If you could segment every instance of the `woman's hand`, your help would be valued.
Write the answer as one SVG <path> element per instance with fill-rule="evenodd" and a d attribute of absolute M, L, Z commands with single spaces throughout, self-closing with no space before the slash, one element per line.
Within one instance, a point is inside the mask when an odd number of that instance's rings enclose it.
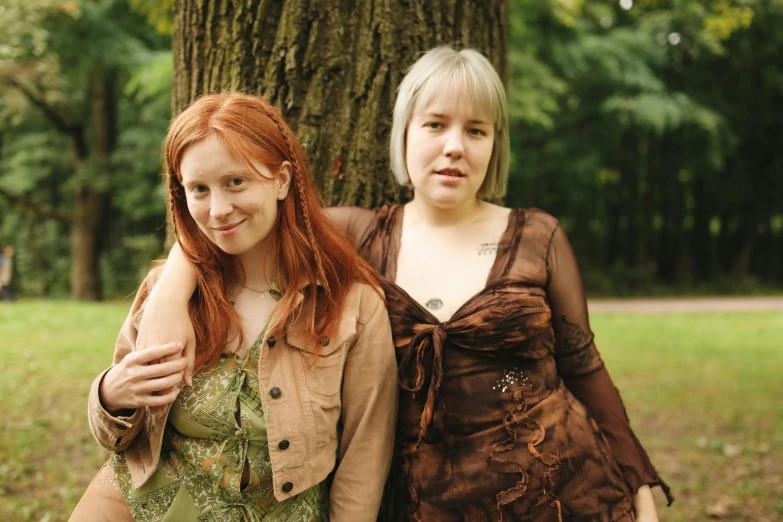
<path fill-rule="evenodd" d="M 636 512 L 636 522 L 659 522 L 651 488 L 647 485 L 642 485 L 634 496 L 634 501 Z"/>
<path fill-rule="evenodd" d="M 105 374 L 100 385 L 99 394 L 101 402 L 106 410 L 113 415 L 124 410 L 132 410 L 147 406 L 162 406 L 172 403 L 179 393 L 188 359 L 180 356 L 167 362 L 155 363 L 156 361 L 180 354 L 184 346 L 180 341 L 129 353 Z"/>

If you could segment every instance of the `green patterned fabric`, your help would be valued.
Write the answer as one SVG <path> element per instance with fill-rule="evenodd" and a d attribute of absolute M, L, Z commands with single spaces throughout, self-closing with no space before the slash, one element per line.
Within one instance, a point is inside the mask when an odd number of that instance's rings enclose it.
<path fill-rule="evenodd" d="M 328 520 L 328 492 L 324 482 L 282 502 L 275 500 L 265 422 L 272 422 L 268 412 L 263 412 L 260 384 L 255 372 L 260 354 L 262 332 L 243 360 L 226 350 L 214 368 L 193 377 L 193 386 L 184 388 L 172 406 L 167 423 L 161 455 L 157 469 L 140 489 L 133 488 L 129 471 L 122 451 L 114 454 L 112 464 L 120 487 L 136 522 L 318 522 Z M 242 489 L 241 479 L 245 461 L 249 463 L 250 475 L 248 484 Z M 237 404 L 241 423 L 236 421 Z"/>

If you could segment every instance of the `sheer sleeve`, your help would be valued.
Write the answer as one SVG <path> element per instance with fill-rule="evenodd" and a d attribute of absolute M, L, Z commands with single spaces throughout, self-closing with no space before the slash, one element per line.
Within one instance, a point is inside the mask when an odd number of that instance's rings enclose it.
<path fill-rule="evenodd" d="M 325 208 L 324 211 L 334 224 L 349 237 L 355 246 L 359 246 L 373 227 L 375 223 L 377 211 L 359 207 L 348 206 L 344 207 L 333 207 Z"/>
<path fill-rule="evenodd" d="M 590 412 L 607 440 L 631 490 L 635 494 L 642 485 L 661 486 L 670 504 L 674 500 L 668 487 L 660 478 L 646 453 L 631 428 L 619 393 L 612 381 L 595 346 L 592 332 L 589 325 L 587 307 L 583 285 L 574 254 L 563 230 L 558 225 L 553 233 L 547 255 L 548 280 L 547 293 L 552 311 L 552 317 L 556 340 L 555 356 L 558 372 L 568 389 Z"/>

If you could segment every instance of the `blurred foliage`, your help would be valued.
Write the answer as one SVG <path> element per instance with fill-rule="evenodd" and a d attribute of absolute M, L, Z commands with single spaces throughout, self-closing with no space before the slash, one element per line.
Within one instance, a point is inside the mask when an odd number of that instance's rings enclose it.
<path fill-rule="evenodd" d="M 103 294 L 112 296 L 128 294 L 138 282 L 138 272 L 161 252 L 165 211 L 160 185 L 159 146 L 168 124 L 172 66 L 169 37 L 158 33 L 146 18 L 153 15 L 138 2 L 140 13 L 121 0 L 66 2 L 54 0 L 4 0 L 0 7 L 0 30 L 5 36 L 0 52 L 0 241 L 13 242 L 17 248 L 18 288 L 27 295 L 68 295 L 72 255 L 69 237 L 74 228 L 74 214 L 80 210 L 77 194 L 88 188 L 106 197 L 108 201 L 93 239 L 99 250 L 99 273 Z M 96 84 L 108 86 L 105 105 L 96 107 Z M 107 143 L 103 150 L 96 150 L 100 138 Z M 96 121 L 109 122 L 101 128 Z"/>
<path fill-rule="evenodd" d="M 783 136 L 783 5 L 779 0 L 696 1 L 682 0 L 558 1 L 510 0 L 509 94 L 513 159 L 508 205 L 541 207 L 559 217 L 576 250 L 589 288 L 600 293 L 656 293 L 662 287 L 677 291 L 744 291 L 778 287 L 783 283 L 783 232 L 778 225 L 783 215 L 783 163 L 776 151 Z"/>
<path fill-rule="evenodd" d="M 590 289 L 603 293 L 657 293 L 664 289 L 683 291 L 763 291 L 783 284 L 783 160 L 777 150 L 783 133 L 783 2 L 778 0 L 509 0 L 509 108 L 513 156 L 508 206 L 540 206 L 558 217 L 571 238 Z M 98 233 L 103 291 L 108 296 L 131 293 L 141 270 L 162 251 L 164 207 L 159 179 L 160 143 L 169 119 L 172 64 L 170 38 L 173 26 L 173 1 L 131 0 L 0 0 L 0 177 L 0 240 L 17 244 L 20 288 L 27 295 L 58 295 L 68 293 L 70 214 L 75 210 L 74 190 L 84 186 L 108 196 L 110 210 Z M 116 80 L 116 139 L 107 163 L 91 152 L 78 161 L 70 128 L 81 125 L 90 144 L 95 136 L 89 117 L 96 71 Z"/>

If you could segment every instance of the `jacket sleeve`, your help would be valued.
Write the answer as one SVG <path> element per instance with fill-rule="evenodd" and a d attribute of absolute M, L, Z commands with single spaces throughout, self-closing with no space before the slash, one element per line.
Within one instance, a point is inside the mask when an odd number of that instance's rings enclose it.
<path fill-rule="evenodd" d="M 142 283 L 135 298 L 130 311 L 119 333 L 115 346 L 112 366 L 104 370 L 92 383 L 88 400 L 88 422 L 93 436 L 100 446 L 110 451 L 124 451 L 132 442 L 144 424 L 144 416 L 147 408 L 140 408 L 126 415 L 111 415 L 102 405 L 99 392 L 100 385 L 107 372 L 127 355 L 135 350 L 139 324 L 144 310 L 144 305 L 151 289 L 159 273 L 159 268 L 151 272 Z"/>
<path fill-rule="evenodd" d="M 359 320 L 355 342 L 348 352 L 344 374 L 341 417 L 342 431 L 338 454 L 339 460 L 330 492 L 330 519 L 335 522 L 350 522 L 375 521 L 377 516 L 385 483 L 390 467 L 393 450 L 396 419 L 398 386 L 397 381 L 396 362 L 388 314 L 381 298 L 372 290 L 373 298 Z"/>
<path fill-rule="evenodd" d="M 547 292 L 552 310 L 552 317 L 556 340 L 555 357 L 558 372 L 567 388 L 588 410 L 604 435 L 631 491 L 634 495 L 642 485 L 661 486 L 670 504 L 673 499 L 669 488 L 659 475 L 632 429 L 618 390 L 614 385 L 594 344 L 594 337 L 589 325 L 587 306 L 581 277 L 574 254 L 563 230 L 558 225 L 553 233 L 549 247 L 547 264 L 549 276 Z"/>

